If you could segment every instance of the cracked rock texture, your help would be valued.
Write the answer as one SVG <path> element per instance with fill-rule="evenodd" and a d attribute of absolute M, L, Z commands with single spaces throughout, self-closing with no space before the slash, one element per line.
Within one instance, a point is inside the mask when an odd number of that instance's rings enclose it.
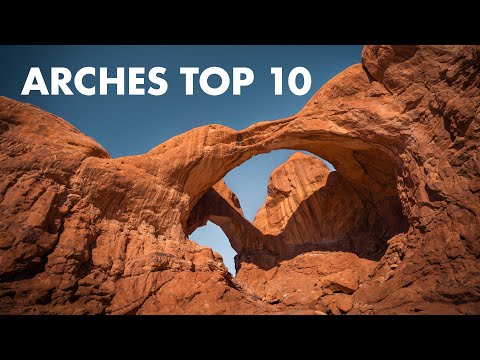
<path fill-rule="evenodd" d="M 327 314 L 480 314 L 480 177 L 478 147 L 480 132 L 480 46 L 365 46 L 360 64 L 349 67 L 325 84 L 294 117 L 258 123 L 238 132 L 222 125 L 202 126 L 170 139 L 143 155 L 112 159 L 100 145 L 58 117 L 26 104 L 0 96 L 0 313 L 7 314 Z M 222 180 L 226 173 L 251 157 L 277 149 L 304 150 L 314 155 L 297 153 L 270 175 L 267 201 L 252 223 L 243 217 L 239 201 Z M 230 276 L 220 255 L 187 239 L 189 234 L 209 220 L 221 226 L 237 253 L 237 277 Z M 333 164 L 337 172 L 330 172 L 314 154 Z"/>

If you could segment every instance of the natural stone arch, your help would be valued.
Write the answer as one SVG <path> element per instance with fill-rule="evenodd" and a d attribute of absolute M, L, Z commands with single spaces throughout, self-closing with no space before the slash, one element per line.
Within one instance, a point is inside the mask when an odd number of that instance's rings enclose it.
<path fill-rule="evenodd" d="M 145 197 L 144 191 L 132 192 L 130 199 L 122 200 L 122 192 L 114 196 L 118 201 L 130 201 L 134 224 L 145 222 L 154 226 L 153 234 L 175 242 L 186 240 L 184 229 L 192 210 L 202 196 L 230 170 L 255 155 L 284 148 L 309 151 L 331 162 L 349 183 L 373 203 L 380 203 L 385 197 L 398 195 L 411 228 L 405 237 L 397 237 L 390 245 L 375 276 L 389 279 L 390 263 L 400 264 L 407 255 L 412 257 L 409 261 L 423 262 L 422 258 L 434 258 L 439 262 L 445 262 L 443 247 L 452 246 L 478 254 L 478 202 L 474 200 L 473 190 L 467 190 L 476 180 L 472 178 L 475 167 L 473 157 L 459 150 L 466 146 L 475 147 L 478 105 L 478 86 L 472 85 L 478 70 L 478 49 L 455 47 L 372 47 L 364 48 L 363 65 L 355 65 L 339 74 L 322 87 L 296 116 L 278 121 L 259 123 L 240 131 L 217 125 L 201 127 L 171 139 L 144 155 L 119 159 L 109 164 L 104 160 L 89 159 L 83 163 L 78 176 L 86 175 L 94 169 L 96 175 L 106 174 L 96 181 L 116 182 L 117 165 L 127 166 L 133 175 L 146 183 L 135 188 L 153 188 L 154 200 L 140 206 L 134 199 Z M 360 302 L 370 303 L 383 300 L 369 297 L 369 293 L 378 293 L 381 284 L 371 281 L 355 294 Z M 89 190 L 89 180 L 78 185 L 91 194 L 92 202 L 109 217 L 117 218 L 104 203 L 105 196 L 96 196 L 96 189 Z M 420 278 L 420 268 L 413 266 L 399 265 L 400 271 L 407 271 L 410 275 L 399 276 L 389 281 L 393 289 L 403 289 L 402 277 Z M 438 244 L 436 252 L 423 255 L 423 249 L 432 249 L 431 241 Z M 456 230 L 452 237 L 450 230 L 454 221 Z M 436 289 L 435 285 L 427 284 L 425 289 Z M 455 179 L 455 182 L 445 182 L 441 179 Z M 175 205 L 166 209 L 164 202 Z M 463 72 L 473 74 L 465 78 Z M 125 182 L 118 179 L 119 187 Z M 455 219 L 462 218 L 462 225 Z M 474 268 L 473 262 L 465 261 Z M 449 102 L 452 97 L 459 100 Z"/>
<path fill-rule="evenodd" d="M 353 252 L 360 256 L 378 260 L 383 254 L 386 248 L 386 241 L 397 233 L 406 231 L 408 222 L 402 213 L 401 204 L 398 196 L 390 196 L 376 202 L 360 193 L 337 171 L 331 172 L 320 158 L 298 152 L 273 171 L 268 184 L 267 202 L 259 209 L 253 223 L 244 217 L 240 204 L 234 193 L 221 180 L 205 193 L 192 210 L 184 229 L 186 235 L 190 235 L 199 227 L 211 221 L 222 229 L 240 258 L 245 254 L 260 266 L 269 266 L 273 255 L 278 261 L 295 256 L 300 253 L 316 250 L 345 251 Z M 281 223 L 268 225 L 268 220 L 277 217 L 276 213 L 283 213 Z"/>
<path fill-rule="evenodd" d="M 340 74 L 324 86 L 297 115 L 286 119 L 256 124 L 239 132 L 219 124 L 204 126 L 175 137 L 153 149 L 145 155 L 122 159 L 126 162 L 131 161 L 175 189 L 188 198 L 188 202 L 179 215 L 182 227 L 186 228 L 192 210 L 201 198 L 232 169 L 254 156 L 280 149 L 305 150 L 325 159 L 334 165 L 338 172 L 360 195 L 366 208 L 373 213 L 381 207 L 386 216 L 390 215 L 384 203 L 391 200 L 395 214 L 390 217 L 399 216 L 400 202 L 398 196 L 397 177 L 402 167 L 401 153 L 405 150 L 407 138 L 401 135 L 402 128 L 406 126 L 409 118 L 400 116 L 395 109 L 398 105 L 394 102 L 371 106 L 379 101 L 377 97 L 366 97 L 374 88 L 377 93 L 388 94 L 386 90 L 370 79 L 367 73 L 360 65 L 355 65 Z M 243 244 L 229 236 L 232 246 L 239 252 L 264 249 L 257 238 L 263 237 L 246 222 L 244 226 L 249 227 L 252 238 L 244 240 Z M 343 88 L 338 85 L 344 83 L 346 79 L 350 79 Z M 366 116 L 371 124 L 364 125 Z M 350 104 L 358 101 L 353 109 Z M 332 98 L 332 91 L 338 96 Z M 355 80 L 353 89 L 351 79 Z"/>
<path fill-rule="evenodd" d="M 296 116 L 282 120 L 257 124 L 240 131 L 214 125 L 196 129 L 165 142 L 145 155 L 112 159 L 101 146 L 56 116 L 10 99 L 0 98 L 0 170 L 3 180 L 0 187 L 2 248 L 0 265 L 1 311 L 9 313 L 241 313 L 276 312 L 282 310 L 285 285 L 295 291 L 300 281 L 304 286 L 304 294 L 315 288 L 316 299 L 288 296 L 289 307 L 303 310 L 313 301 L 320 302 L 334 313 L 479 313 L 478 281 L 480 248 L 480 215 L 478 162 L 480 85 L 479 68 L 480 51 L 478 46 L 366 46 L 362 55 L 362 63 L 346 70 L 327 83 Z M 408 232 L 391 238 L 384 256 L 377 262 L 361 259 L 350 253 L 304 254 L 287 261 L 295 269 L 305 265 L 311 268 L 300 277 L 298 272 L 279 272 L 280 294 L 261 286 L 279 268 L 265 271 L 254 266 L 242 268 L 244 287 L 234 285 L 217 254 L 188 240 L 184 230 L 192 211 L 202 197 L 230 170 L 252 156 L 281 148 L 308 150 L 331 162 L 339 172 L 373 208 L 382 209 L 382 200 L 397 194 L 410 226 Z M 248 292 L 263 290 L 260 300 Z M 331 291 L 343 290 L 343 294 L 325 294 Z M 293 281 L 286 285 L 283 279 L 292 277 Z M 357 272 L 351 270 L 353 262 L 357 263 Z"/>

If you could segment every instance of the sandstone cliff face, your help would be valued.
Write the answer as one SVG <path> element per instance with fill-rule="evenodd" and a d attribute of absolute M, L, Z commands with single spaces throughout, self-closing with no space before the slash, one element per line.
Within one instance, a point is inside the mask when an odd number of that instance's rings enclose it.
<path fill-rule="evenodd" d="M 0 304 L 2 313 L 24 313 L 43 314 L 48 313 L 84 314 L 103 313 L 170 313 L 175 312 L 208 313 L 254 313 L 262 309 L 262 304 L 254 305 L 236 289 L 219 255 L 186 239 L 173 239 L 159 233 L 143 216 L 167 217 L 175 213 L 168 206 L 168 191 L 151 178 L 145 178 L 135 166 L 120 168 L 101 146 L 64 121 L 35 107 L 4 98 L 0 99 L 0 113 L 2 133 L 0 167 L 2 183 L 1 194 Z M 98 168 L 86 165 L 106 159 Z M 155 296 L 160 288 L 164 289 L 161 297 Z"/>
<path fill-rule="evenodd" d="M 358 215 L 361 204 L 353 190 L 348 183 L 344 181 L 342 176 L 335 172 L 331 173 L 321 159 L 299 153 L 295 153 L 281 166 L 273 171 L 268 186 L 268 196 L 265 204 L 257 213 L 254 222 L 263 233 L 277 235 L 288 231 L 292 233 L 289 237 L 287 243 L 306 241 L 328 242 L 337 235 L 338 231 L 349 232 L 349 226 L 357 222 L 357 219 L 350 218 Z M 344 219 L 338 217 L 338 211 L 331 209 L 323 209 L 318 205 L 339 206 L 346 211 L 343 215 L 347 219 L 345 227 L 342 223 Z M 316 226 L 311 226 L 303 222 L 306 218 L 322 222 Z M 302 207 L 302 203 L 307 200 L 312 205 L 308 207 Z M 291 220 L 293 216 L 299 217 L 297 221 Z M 320 189 L 324 189 L 324 194 L 320 193 Z M 321 201 L 328 198 L 330 202 Z M 337 193 L 326 193 L 330 190 Z M 292 228 L 288 227 L 290 221 Z M 347 208 L 347 202 L 351 202 Z M 335 219 L 329 218 L 333 215 Z"/>
<path fill-rule="evenodd" d="M 480 46 L 366 46 L 363 52 L 361 64 L 348 68 L 323 86 L 297 115 L 287 119 L 259 123 L 239 132 L 217 124 L 201 127 L 170 139 L 143 155 L 112 159 L 100 145 L 57 117 L 26 104 L 0 97 L 0 308 L 2 313 L 97 313 L 120 314 L 169 313 L 259 313 L 271 312 L 392 313 L 480 313 L 479 263 L 480 247 L 479 199 L 480 179 L 478 154 L 480 101 Z M 269 198 L 253 224 L 245 220 L 234 194 L 219 181 L 230 170 L 258 154 L 284 148 L 308 151 L 331 162 L 338 172 L 330 174 L 313 158 L 297 155 L 273 173 L 269 187 Z M 237 253 L 238 278 L 230 277 L 219 255 L 190 241 L 187 236 L 208 219 L 222 226 Z"/>

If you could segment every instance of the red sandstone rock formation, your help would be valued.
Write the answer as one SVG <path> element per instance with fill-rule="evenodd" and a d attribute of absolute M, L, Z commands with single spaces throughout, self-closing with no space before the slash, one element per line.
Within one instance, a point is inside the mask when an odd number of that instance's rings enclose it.
<path fill-rule="evenodd" d="M 366 46 L 362 54 L 362 64 L 348 68 L 323 86 L 297 115 L 287 119 L 259 123 L 239 132 L 220 125 L 203 126 L 171 139 L 143 155 L 111 159 L 100 145 L 57 117 L 26 104 L 0 97 L 0 309 L 2 313 L 106 313 L 110 314 L 177 313 L 364 313 L 480 313 L 479 263 L 480 249 L 479 192 L 480 186 L 478 151 L 480 100 L 480 46 Z M 244 219 L 235 197 L 220 181 L 226 173 L 255 155 L 284 148 L 308 151 L 331 162 L 339 174 L 327 174 L 314 157 L 297 167 L 295 157 L 275 171 L 270 182 L 269 199 L 252 224 Z M 238 278 L 230 277 L 219 255 L 190 241 L 187 236 L 209 218 L 223 228 L 237 253 Z M 328 225 L 337 212 L 343 214 L 342 225 Z"/>

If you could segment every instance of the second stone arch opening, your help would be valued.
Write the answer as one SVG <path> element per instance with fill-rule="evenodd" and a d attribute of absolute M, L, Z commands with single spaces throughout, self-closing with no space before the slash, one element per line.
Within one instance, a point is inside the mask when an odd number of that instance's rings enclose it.
<path fill-rule="evenodd" d="M 190 235 L 198 228 L 210 221 L 222 229 L 234 250 L 238 253 L 235 257 L 235 267 L 238 272 L 244 263 L 253 263 L 260 268 L 267 270 L 277 265 L 282 261 L 310 251 L 337 251 L 354 253 L 360 257 L 372 260 L 380 260 L 387 247 L 387 241 L 395 235 L 408 230 L 408 222 L 402 212 L 402 207 L 398 195 L 385 187 L 383 194 L 372 194 L 351 183 L 339 171 L 331 171 L 320 157 L 306 151 L 296 151 L 282 164 L 272 171 L 268 184 L 266 201 L 259 209 L 253 221 L 249 221 L 244 215 L 237 197 L 222 179 L 209 189 L 205 193 L 192 209 L 184 229 L 186 236 Z M 356 154 L 360 160 L 369 154 Z"/>

